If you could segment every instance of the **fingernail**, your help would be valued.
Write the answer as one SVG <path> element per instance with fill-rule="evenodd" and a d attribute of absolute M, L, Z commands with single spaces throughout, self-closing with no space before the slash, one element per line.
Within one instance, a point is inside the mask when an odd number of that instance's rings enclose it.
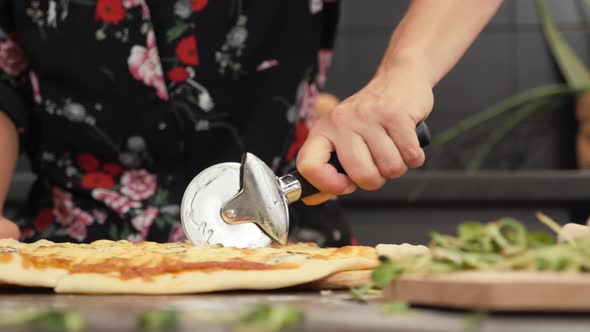
<path fill-rule="evenodd" d="M 344 194 L 349 194 L 353 193 L 356 189 L 356 186 L 354 185 L 352 186 L 347 187 L 347 188 L 344 192 Z"/>

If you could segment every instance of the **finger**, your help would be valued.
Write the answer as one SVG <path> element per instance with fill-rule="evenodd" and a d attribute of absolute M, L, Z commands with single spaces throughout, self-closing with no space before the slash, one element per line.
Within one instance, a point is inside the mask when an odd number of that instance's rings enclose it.
<path fill-rule="evenodd" d="M 336 152 L 340 163 L 346 172 L 349 178 L 361 188 L 367 190 L 375 190 L 381 187 L 385 182 L 385 178 L 380 173 L 372 158 L 371 154 L 367 145 L 363 139 L 359 134 L 354 132 L 338 137 L 336 145 Z"/>
<path fill-rule="evenodd" d="M 397 147 L 385 129 L 379 126 L 375 126 L 372 130 L 363 133 L 363 138 L 367 144 L 371 153 L 373 160 L 378 168 L 381 175 L 384 177 L 392 179 L 400 177 L 407 172 L 408 168 L 403 159 Z"/>
<path fill-rule="evenodd" d="M 330 94 L 324 93 L 320 93 L 316 99 L 315 107 L 318 117 L 324 116 L 330 113 L 334 109 L 338 106 L 339 100 L 334 96 Z"/>
<path fill-rule="evenodd" d="M 332 194 L 328 193 L 321 192 L 310 196 L 303 199 L 302 200 L 304 204 L 312 206 L 321 204 L 327 201 L 336 196 Z"/>
<path fill-rule="evenodd" d="M 320 193 L 315 194 L 307 197 L 301 200 L 307 205 L 318 205 L 323 203 L 337 196 L 329 193 L 320 192 Z M 351 189 L 344 192 L 340 195 L 345 195 L 350 194 L 354 192 L 356 188 L 356 186 L 355 186 L 351 188 Z"/>
<path fill-rule="evenodd" d="M 411 168 L 417 168 L 423 166 L 425 159 L 425 155 L 423 150 L 420 146 L 416 131 L 416 124 L 408 115 L 397 112 L 389 112 L 388 115 L 384 116 L 383 123 L 389 135 L 393 140 L 398 150 L 406 165 Z"/>
<path fill-rule="evenodd" d="M 315 135 L 308 138 L 298 153 L 296 164 L 298 170 L 302 176 L 321 192 L 337 195 L 347 192 L 354 188 L 355 184 L 345 175 L 338 172 L 332 165 L 328 164 L 331 154 L 334 150 L 333 144 L 327 137 L 320 135 Z"/>
<path fill-rule="evenodd" d="M 20 239 L 20 231 L 18 226 L 14 223 L 6 219 L 2 218 L 0 218 L 0 239 L 5 238 L 12 238 L 17 240 Z"/>

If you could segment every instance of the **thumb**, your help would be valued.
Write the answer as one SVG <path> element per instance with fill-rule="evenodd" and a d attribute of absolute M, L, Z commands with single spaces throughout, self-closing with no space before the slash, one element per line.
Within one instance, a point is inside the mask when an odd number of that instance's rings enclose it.
<path fill-rule="evenodd" d="M 1 217 L 0 218 L 0 239 L 7 238 L 12 238 L 18 240 L 20 239 L 20 231 L 18 226 L 13 222 L 5 218 Z"/>

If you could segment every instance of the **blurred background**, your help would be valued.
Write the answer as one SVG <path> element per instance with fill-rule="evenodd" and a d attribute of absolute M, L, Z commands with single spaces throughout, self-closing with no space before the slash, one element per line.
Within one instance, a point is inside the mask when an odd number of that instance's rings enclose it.
<path fill-rule="evenodd" d="M 556 30 L 550 30 L 551 24 L 543 26 L 537 0 L 505 1 L 497 14 L 457 65 L 435 88 L 435 108 L 428 121 L 432 134 L 438 140 L 426 149 L 427 165 L 387 184 L 381 191 L 360 192 L 340 198 L 360 244 L 372 245 L 384 242 L 426 243 L 430 231 L 453 232 L 458 223 L 472 220 L 487 221 L 506 216 L 515 217 L 533 228 L 540 227 L 534 215 L 535 211 L 542 211 L 562 223 L 571 221 L 585 223 L 590 209 L 590 167 L 584 156 L 590 156 L 590 145 L 585 146 L 584 120 L 590 117 L 590 102 L 584 103 L 584 95 L 573 93 L 590 77 L 585 66 L 590 64 L 590 0 L 546 0 L 546 24 L 554 21 Z M 342 99 L 360 89 L 371 77 L 379 62 L 394 28 L 404 13 L 409 1 L 395 0 L 342 0 L 342 11 L 333 65 L 326 90 Z M 8 200 L 8 211 L 23 202 L 33 178 L 26 161 L 21 160 Z M 460 133 L 443 145 L 440 140 L 453 132 L 458 124 L 465 119 L 476 126 Z M 563 45 L 549 42 L 550 31 L 556 31 L 568 48 L 551 48 Z M 563 62 L 555 55 L 564 54 L 570 61 L 573 53 L 580 62 Z M 497 116 L 483 118 L 490 112 L 502 113 Z M 501 107 L 507 103 L 516 107 Z"/>

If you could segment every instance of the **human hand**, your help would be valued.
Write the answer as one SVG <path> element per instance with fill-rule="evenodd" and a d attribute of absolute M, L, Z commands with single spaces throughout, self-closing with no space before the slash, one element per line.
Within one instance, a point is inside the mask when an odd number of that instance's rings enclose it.
<path fill-rule="evenodd" d="M 387 178 L 392 179 L 402 176 L 410 168 L 417 168 L 423 165 L 425 157 L 416 134 L 416 125 L 430 114 L 433 104 L 433 95 L 429 77 L 423 68 L 412 63 L 400 63 L 380 70 L 372 80 L 361 90 L 338 105 L 333 111 L 317 120 L 312 127 L 306 140 L 297 157 L 297 168 L 302 175 L 321 192 L 303 199 L 304 203 L 311 205 L 319 204 L 337 195 L 352 193 L 358 187 L 367 190 L 376 190 L 383 186 Z M 334 167 L 327 163 L 333 150 L 347 174 L 338 173 Z"/>
<path fill-rule="evenodd" d="M 0 216 L 0 239 L 7 238 L 13 238 L 17 240 L 20 238 L 20 231 L 18 226 L 13 222 L 8 219 L 5 218 Z"/>

